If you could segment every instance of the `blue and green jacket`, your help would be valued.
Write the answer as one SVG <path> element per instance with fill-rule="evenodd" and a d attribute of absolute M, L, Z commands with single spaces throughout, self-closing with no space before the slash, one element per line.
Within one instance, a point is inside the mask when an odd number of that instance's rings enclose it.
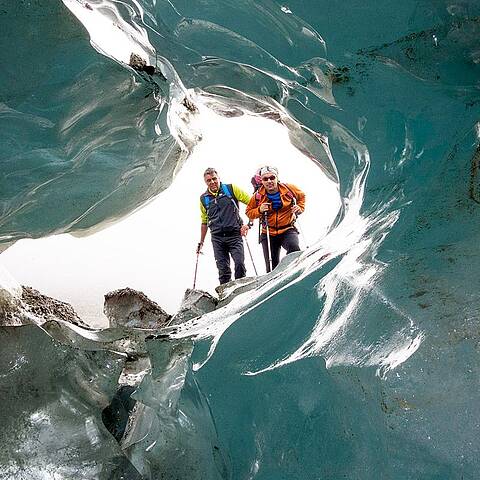
<path fill-rule="evenodd" d="M 209 189 L 200 196 L 200 201 L 201 219 L 203 224 L 207 224 L 212 235 L 225 234 L 231 234 L 239 232 L 242 221 L 239 214 L 238 205 L 239 201 L 247 205 L 251 197 L 236 185 L 232 184 L 225 184 L 221 183 L 218 192 L 211 192 Z"/>

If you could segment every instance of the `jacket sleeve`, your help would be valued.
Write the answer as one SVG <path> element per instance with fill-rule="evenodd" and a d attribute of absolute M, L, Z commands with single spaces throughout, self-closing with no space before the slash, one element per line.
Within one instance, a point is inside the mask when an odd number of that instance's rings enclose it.
<path fill-rule="evenodd" d="M 253 220 L 259 218 L 260 218 L 261 214 L 260 213 L 259 208 L 256 203 L 256 199 L 254 194 L 250 199 L 246 208 L 245 213 L 249 219 Z"/>
<path fill-rule="evenodd" d="M 234 194 L 238 201 L 246 205 L 248 204 L 250 199 L 250 195 L 236 185 L 232 184 L 233 195 Z"/>
<path fill-rule="evenodd" d="M 201 223 L 204 224 L 208 224 L 208 216 L 205 208 L 201 200 L 200 201 L 200 207 Z"/>
<path fill-rule="evenodd" d="M 294 195 L 296 199 L 297 204 L 301 209 L 302 213 L 304 212 L 305 208 L 305 193 L 297 187 L 295 185 L 289 184 L 288 186 Z"/>

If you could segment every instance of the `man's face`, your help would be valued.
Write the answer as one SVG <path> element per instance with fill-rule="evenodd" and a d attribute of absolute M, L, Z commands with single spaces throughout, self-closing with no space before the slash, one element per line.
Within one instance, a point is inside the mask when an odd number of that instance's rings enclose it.
<path fill-rule="evenodd" d="M 215 193 L 219 190 L 220 180 L 217 174 L 207 174 L 204 176 L 204 180 L 207 186 L 211 192 Z"/>
<path fill-rule="evenodd" d="M 275 193 L 278 189 L 278 180 L 275 174 L 270 172 L 263 174 L 261 178 L 262 179 L 262 183 L 268 193 Z"/>

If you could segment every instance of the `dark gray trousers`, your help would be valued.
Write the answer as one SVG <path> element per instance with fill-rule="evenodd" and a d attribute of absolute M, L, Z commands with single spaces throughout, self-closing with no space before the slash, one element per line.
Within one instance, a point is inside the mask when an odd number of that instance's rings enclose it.
<path fill-rule="evenodd" d="M 238 234 L 233 236 L 211 235 L 214 254 L 219 275 L 219 283 L 222 284 L 229 282 L 231 279 L 230 256 L 233 259 L 235 267 L 235 280 L 246 276 L 243 241 L 241 236 Z"/>
<path fill-rule="evenodd" d="M 298 232 L 295 228 L 291 228 L 283 233 L 275 236 L 270 236 L 270 243 L 272 266 L 272 270 L 279 264 L 280 251 L 282 247 L 285 249 L 287 254 L 296 251 L 300 251 L 299 242 L 299 237 Z M 265 260 L 267 273 L 271 271 L 268 253 L 267 234 L 262 234 L 260 238 Z"/>

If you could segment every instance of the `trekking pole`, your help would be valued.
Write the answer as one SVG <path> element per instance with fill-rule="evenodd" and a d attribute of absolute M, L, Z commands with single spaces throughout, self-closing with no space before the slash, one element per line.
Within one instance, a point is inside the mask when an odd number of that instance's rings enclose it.
<path fill-rule="evenodd" d="M 309 247 L 306 240 L 305 236 L 299 224 L 298 223 L 298 216 L 296 220 L 296 224 L 295 226 L 299 232 L 302 238 L 305 245 L 305 248 L 309 248 Z"/>
<path fill-rule="evenodd" d="M 271 250 L 270 240 L 269 229 L 267 214 L 267 212 L 264 212 L 265 219 L 264 219 L 266 227 L 267 242 L 268 260 L 268 267 L 270 271 L 272 271 L 272 267 Z"/>
<path fill-rule="evenodd" d="M 194 274 L 193 289 L 194 290 L 195 290 L 196 282 L 197 272 L 198 268 L 199 258 L 201 252 L 199 251 L 197 251 L 196 258 L 195 270 Z"/>
<path fill-rule="evenodd" d="M 248 241 L 246 237 L 244 237 L 247 247 L 252 264 L 255 272 L 255 275 L 258 276 L 258 274 L 253 258 L 250 247 Z"/>

